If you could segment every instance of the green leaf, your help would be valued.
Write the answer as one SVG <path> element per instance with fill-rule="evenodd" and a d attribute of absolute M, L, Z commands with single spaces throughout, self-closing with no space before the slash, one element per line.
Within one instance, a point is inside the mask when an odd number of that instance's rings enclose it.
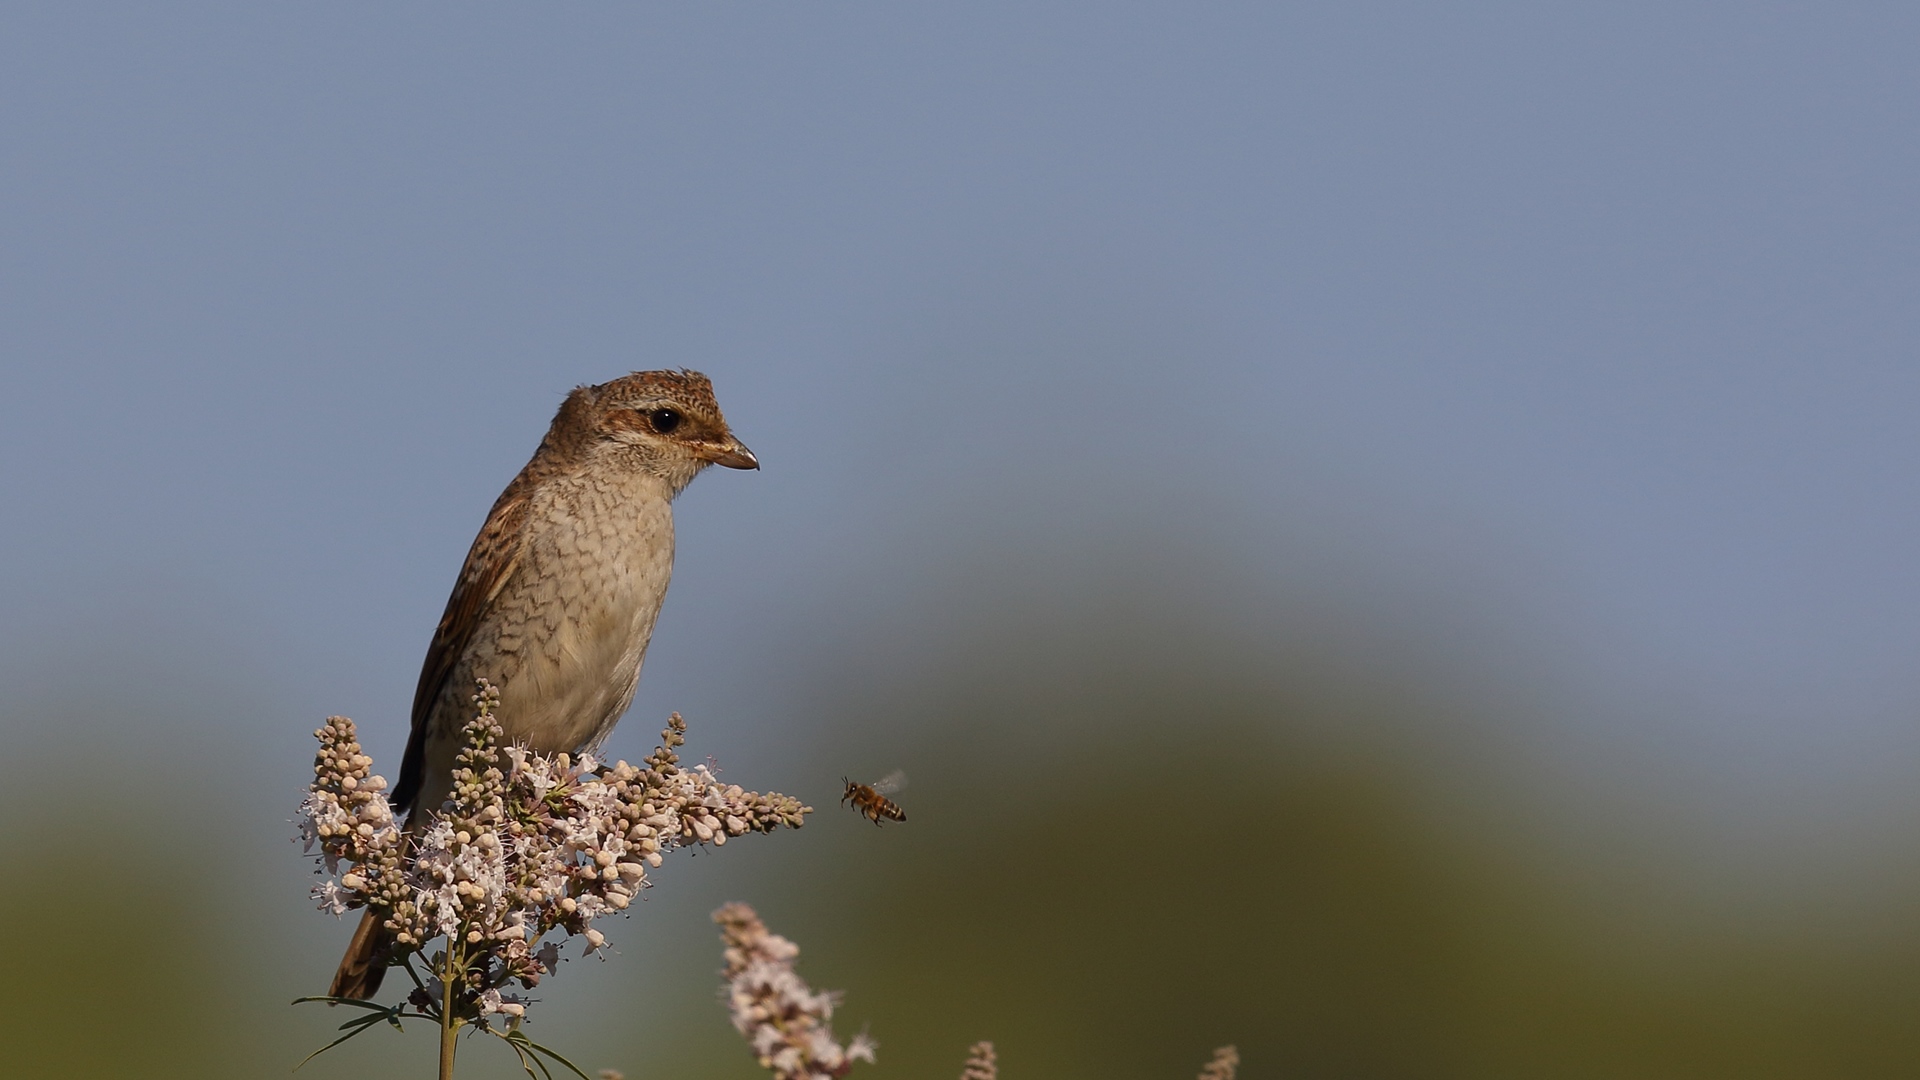
<path fill-rule="evenodd" d="M 526 1043 L 529 1048 L 552 1059 L 565 1067 L 584 1080 L 593 1080 L 576 1065 L 559 1053 L 532 1040 L 518 1031 L 512 1033 Z"/>
<path fill-rule="evenodd" d="M 295 1004 L 314 1002 L 322 1002 L 334 1005 L 347 1005 L 382 1012 L 387 1012 L 393 1010 L 394 1006 L 385 1005 L 370 1001 L 361 999 L 323 995 L 298 998 L 290 1003 Z"/>
<path fill-rule="evenodd" d="M 531 1056 L 520 1047 L 509 1042 L 510 1047 L 515 1053 L 523 1070 L 531 1080 L 543 1080 L 542 1075 L 536 1075 L 534 1070 L 536 1065 L 544 1076 L 544 1080 L 552 1080 L 550 1072 L 537 1056 Z"/>
<path fill-rule="evenodd" d="M 481 1028 L 487 1032 L 503 1039 L 515 1053 L 521 1067 L 531 1080 L 542 1080 L 534 1071 L 534 1066 L 538 1066 L 542 1072 L 546 1072 L 544 1064 L 540 1063 L 536 1057 L 530 1057 L 527 1051 L 517 1044 L 510 1033 L 505 1034 L 495 1031 L 490 1028 Z M 549 1074 L 548 1080 L 552 1080 Z"/>
<path fill-rule="evenodd" d="M 376 1016 L 360 1021 L 355 1021 L 359 1026 L 306 1056 L 292 1071 L 297 1071 L 308 1062 L 328 1050 L 364 1032 L 379 1022 L 382 1017 Z"/>
<path fill-rule="evenodd" d="M 530 1039 L 522 1032 L 516 1029 L 506 1033 L 492 1032 L 514 1047 L 517 1053 L 521 1053 L 523 1047 L 527 1051 L 546 1056 L 564 1067 L 583 1080 L 593 1080 L 576 1065 L 556 1051 Z M 550 1080 L 552 1075 L 544 1063 L 535 1056 L 534 1063 L 540 1067 L 542 1073 Z"/>

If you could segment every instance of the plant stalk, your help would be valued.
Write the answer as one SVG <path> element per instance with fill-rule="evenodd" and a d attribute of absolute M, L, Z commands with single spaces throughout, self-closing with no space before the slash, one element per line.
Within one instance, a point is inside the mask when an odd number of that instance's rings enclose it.
<path fill-rule="evenodd" d="M 440 1006 L 441 1039 L 439 1065 L 439 1080 L 453 1080 L 457 1027 L 454 1014 L 454 989 L 456 966 L 454 956 L 453 941 L 449 939 L 440 974 L 443 991 Z"/>

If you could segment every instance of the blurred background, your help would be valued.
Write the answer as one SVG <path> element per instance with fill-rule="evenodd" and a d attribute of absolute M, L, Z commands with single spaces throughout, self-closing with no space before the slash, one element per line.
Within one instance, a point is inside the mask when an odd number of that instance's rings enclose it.
<path fill-rule="evenodd" d="M 805 829 L 669 862 L 603 962 L 575 961 L 542 988 L 529 1031 L 595 1071 L 748 1080 L 758 1072 L 719 1006 L 713 907 L 743 899 L 803 947 L 802 974 L 846 993 L 839 1026 L 880 1040 L 879 1076 L 956 1076 L 971 1040 L 995 1039 L 1008 1078 L 1183 1077 L 1236 1041 L 1249 1077 L 1895 1077 L 1920 1071 L 1920 429 L 1918 8 L 1835 3 L 1528 4 L 409 5 L 9 4 L 0 16 L 0 916 L 16 935 L 14 974 L 0 985 L 21 1076 L 282 1076 L 341 1019 L 290 999 L 323 990 L 350 928 L 313 909 L 292 822 L 322 716 L 350 714 L 392 777 L 421 656 L 469 540 L 570 387 L 653 366 L 703 369 L 764 472 L 703 476 L 681 500 L 678 575 L 614 755 L 643 756 L 672 709 L 733 782 L 796 793 L 821 809 Z M 433 1039 L 378 1030 L 305 1066 L 312 1079 L 426 1075 Z M 878 830 L 834 805 L 843 773 L 868 781 L 900 767 L 910 824 Z M 502 1048 L 469 1043 L 462 1077 L 518 1076 Z"/>

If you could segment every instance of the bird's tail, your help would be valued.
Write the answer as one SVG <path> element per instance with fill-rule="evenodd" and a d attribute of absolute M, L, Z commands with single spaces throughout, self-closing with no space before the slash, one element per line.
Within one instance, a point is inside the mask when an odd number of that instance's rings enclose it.
<path fill-rule="evenodd" d="M 363 1000 L 371 998 L 379 989 L 386 967 L 386 953 L 391 943 L 389 935 L 382 924 L 383 920 L 370 909 L 365 911 L 333 979 L 329 992 L 330 996 Z"/>

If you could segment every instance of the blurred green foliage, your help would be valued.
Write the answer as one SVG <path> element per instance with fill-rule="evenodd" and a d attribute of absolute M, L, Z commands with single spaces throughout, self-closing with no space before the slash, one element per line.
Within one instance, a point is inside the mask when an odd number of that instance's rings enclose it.
<path fill-rule="evenodd" d="M 12 976 L 0 983 L 0 1011 L 13 1035 L 0 1059 L 0 1074 L 23 1077 L 216 1077 L 234 1075 L 224 1046 L 231 1034 L 218 994 L 226 945 L 206 927 L 197 905 L 208 902 L 210 890 L 176 887 L 165 851 L 144 845 L 115 843 L 119 837 L 144 835 L 138 828 L 68 820 L 10 834 L 0 894 L 0 922 L 14 934 L 16 962 Z"/>
<path fill-rule="evenodd" d="M 667 872 L 635 918 L 608 928 L 621 952 L 608 965 L 574 963 L 542 990 L 533 1033 L 591 1067 L 618 1066 L 631 1078 L 750 1078 L 757 1073 L 717 1002 L 717 941 L 704 913 L 723 899 L 744 899 L 802 948 L 801 971 L 817 986 L 845 989 L 842 1035 L 868 1023 L 882 1045 L 874 1075 L 956 1077 L 969 1042 L 993 1038 L 1007 1078 L 1192 1077 L 1215 1045 L 1238 1043 L 1245 1077 L 1896 1077 L 1920 1073 L 1920 918 L 1889 918 L 1852 936 L 1803 934 L 1793 919 L 1677 922 L 1635 890 L 1606 891 L 1607 872 L 1574 873 L 1589 854 L 1571 837 L 1558 848 L 1519 842 L 1437 792 L 1478 787 L 1506 819 L 1544 816 L 1497 775 L 1511 764 L 1392 748 L 1394 732 L 1432 731 L 1435 717 L 1472 715 L 1476 707 L 1384 654 L 1283 665 L 1272 642 L 1246 633 L 1210 640 L 1195 621 L 1118 619 L 1071 610 L 1056 620 L 879 649 L 863 660 L 857 647 L 805 712 L 801 771 L 822 776 L 906 766 L 908 824 L 876 828 L 814 792 L 818 816 L 799 834 L 750 839 Z M 321 984 L 346 928 L 308 910 L 287 887 L 294 850 L 256 846 L 223 861 L 190 831 L 156 837 L 114 821 L 26 815 L 13 799 L 0 916 L 28 946 L 0 1001 L 21 1037 L 6 1058 L 8 1075 L 78 1077 L 276 1075 L 327 1039 L 332 1019 L 284 1004 Z M 308 1077 L 427 1075 L 427 1035 L 378 1032 L 307 1067 Z M 498 1047 L 468 1043 L 462 1077 L 517 1075 Z M 284 823 L 292 805 L 260 806 L 239 795 L 215 812 Z M 1912 881 L 1892 870 L 1880 882 L 1894 908 L 1917 914 Z M 117 785 L 130 806 L 158 796 L 131 778 Z M 1628 869 L 1652 851 L 1608 856 Z"/>

